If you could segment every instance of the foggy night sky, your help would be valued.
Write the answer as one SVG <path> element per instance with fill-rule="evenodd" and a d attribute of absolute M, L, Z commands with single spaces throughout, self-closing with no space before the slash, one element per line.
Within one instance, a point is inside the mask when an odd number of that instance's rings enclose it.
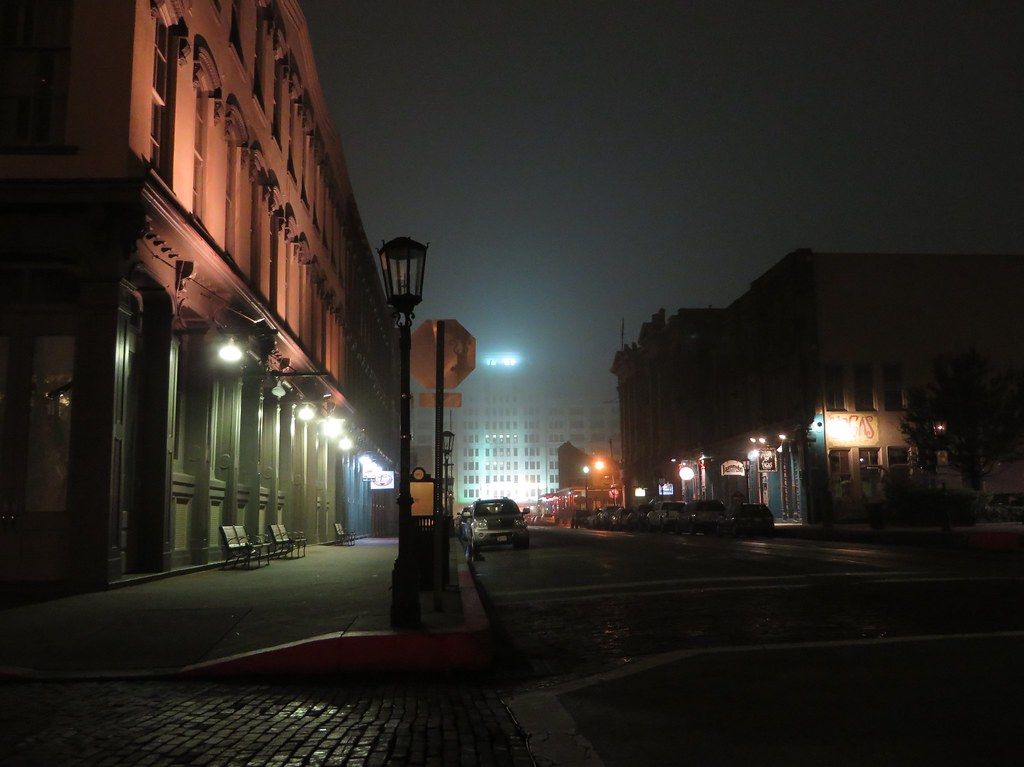
<path fill-rule="evenodd" d="M 324 93 L 340 133 L 358 206 L 371 245 L 404 234 L 430 243 L 424 293 L 416 318 L 457 318 L 478 338 L 478 353 L 516 351 L 527 359 L 529 378 L 607 401 L 615 395 L 611 365 L 624 317 L 627 344 L 658 307 L 729 305 L 762 272 L 798 246 L 823 251 L 1024 252 L 1024 6 L 1019 3 L 889 3 L 585 2 L 397 2 L 303 0 Z"/>

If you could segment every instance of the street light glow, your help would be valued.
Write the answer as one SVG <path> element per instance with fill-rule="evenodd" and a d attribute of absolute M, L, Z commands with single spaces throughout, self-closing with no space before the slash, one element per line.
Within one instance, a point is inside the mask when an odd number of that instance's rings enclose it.
<path fill-rule="evenodd" d="M 218 351 L 218 356 L 223 360 L 229 362 L 237 362 L 242 359 L 243 354 L 242 350 L 238 347 L 233 338 L 229 338 L 225 343 L 221 345 Z"/>

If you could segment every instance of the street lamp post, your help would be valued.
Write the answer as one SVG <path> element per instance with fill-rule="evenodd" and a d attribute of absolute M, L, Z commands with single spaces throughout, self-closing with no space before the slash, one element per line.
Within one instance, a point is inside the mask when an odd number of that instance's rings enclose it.
<path fill-rule="evenodd" d="M 415 531 L 411 512 L 413 500 L 410 489 L 410 445 L 411 441 L 410 392 L 410 377 L 411 323 L 414 316 L 413 310 L 421 300 L 427 247 L 407 237 L 400 237 L 383 244 L 379 251 L 387 299 L 400 332 L 401 383 L 400 426 L 400 455 L 398 509 L 399 513 L 399 538 L 398 555 L 393 568 L 392 581 L 391 624 L 397 628 L 418 628 L 421 622 L 415 540 Z"/>

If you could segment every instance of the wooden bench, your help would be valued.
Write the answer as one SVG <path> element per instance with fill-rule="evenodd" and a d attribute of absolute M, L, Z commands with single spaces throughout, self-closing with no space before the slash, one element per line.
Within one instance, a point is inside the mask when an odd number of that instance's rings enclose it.
<path fill-rule="evenodd" d="M 334 523 L 336 534 L 336 543 L 340 543 L 342 545 L 354 545 L 357 537 L 354 533 L 345 530 L 342 524 L 338 522 Z"/>
<path fill-rule="evenodd" d="M 225 551 L 225 561 L 222 569 L 229 567 L 235 567 L 244 563 L 247 569 L 254 558 L 258 567 L 265 561 L 269 565 L 270 555 L 270 545 L 258 538 L 251 538 L 247 534 L 243 525 L 222 525 L 220 531 Z"/>
<path fill-rule="evenodd" d="M 294 531 L 289 532 L 283 524 L 268 524 L 273 551 L 276 556 L 289 556 L 293 554 L 297 557 L 305 555 L 306 543 L 306 538 L 303 533 Z"/>

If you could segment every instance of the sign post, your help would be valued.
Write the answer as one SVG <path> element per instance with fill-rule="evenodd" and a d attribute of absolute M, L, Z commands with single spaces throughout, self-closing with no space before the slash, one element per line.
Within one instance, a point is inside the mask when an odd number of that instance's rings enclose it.
<path fill-rule="evenodd" d="M 444 469 L 442 451 L 443 407 L 450 404 L 445 393 L 445 388 L 455 388 L 476 366 L 476 340 L 457 320 L 427 320 L 412 334 L 412 374 L 425 389 L 434 388 L 433 403 L 435 411 L 435 438 L 434 442 L 435 478 L 442 478 Z M 434 488 L 433 505 L 434 527 L 433 552 L 433 581 L 434 609 L 438 612 L 443 610 L 442 595 L 444 568 L 448 562 L 442 562 L 444 546 L 444 494 L 447 490 L 444 482 L 437 482 Z"/>

